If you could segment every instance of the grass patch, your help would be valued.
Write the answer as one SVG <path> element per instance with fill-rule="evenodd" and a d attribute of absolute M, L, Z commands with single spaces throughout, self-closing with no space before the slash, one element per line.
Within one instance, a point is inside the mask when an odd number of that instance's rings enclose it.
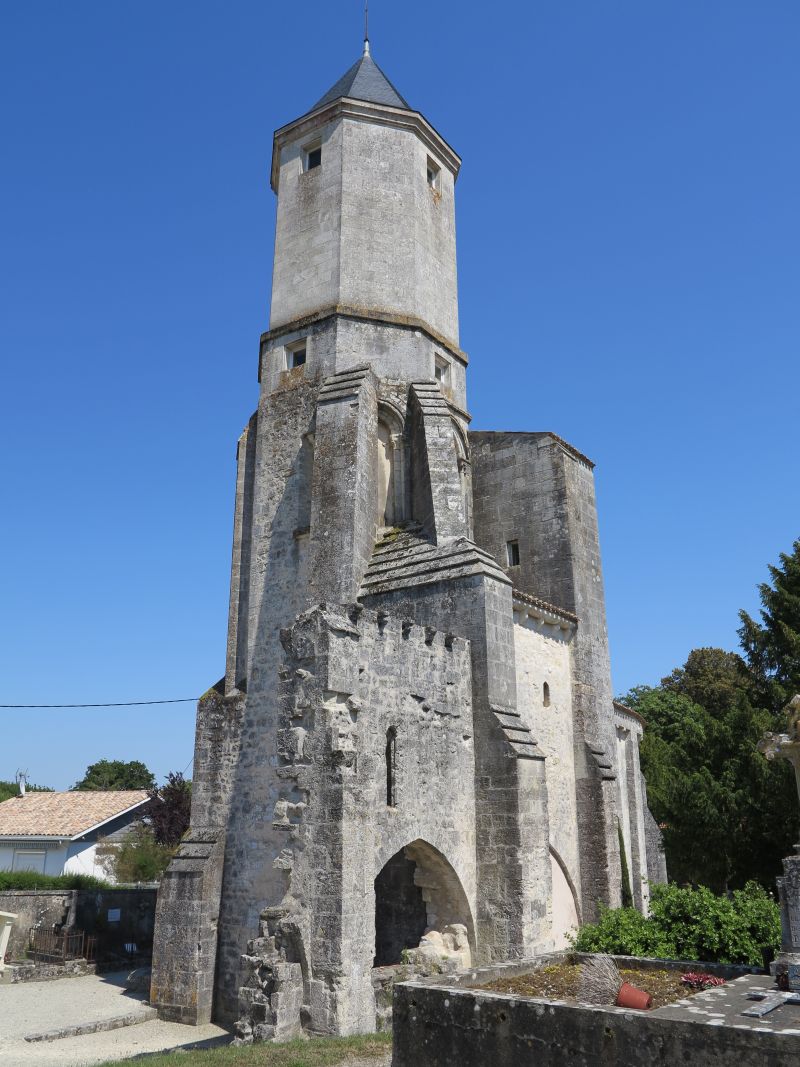
<path fill-rule="evenodd" d="M 100 1067 L 117 1067 L 121 1064 L 136 1064 L 140 1067 L 332 1067 L 350 1062 L 353 1058 L 366 1059 L 378 1059 L 385 1056 L 391 1045 L 391 1034 L 370 1034 L 342 1038 L 326 1037 L 275 1044 L 266 1043 L 234 1048 L 229 1046 L 209 1049 L 178 1051 L 106 1063 Z"/>

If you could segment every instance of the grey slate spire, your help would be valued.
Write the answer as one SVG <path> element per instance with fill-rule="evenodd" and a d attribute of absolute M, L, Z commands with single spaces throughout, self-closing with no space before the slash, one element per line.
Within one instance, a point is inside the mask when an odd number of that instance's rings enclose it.
<path fill-rule="evenodd" d="M 340 98 L 350 98 L 410 110 L 410 106 L 398 92 L 371 57 L 368 42 L 366 40 L 364 54 L 331 88 L 314 106 L 311 112 Z"/>

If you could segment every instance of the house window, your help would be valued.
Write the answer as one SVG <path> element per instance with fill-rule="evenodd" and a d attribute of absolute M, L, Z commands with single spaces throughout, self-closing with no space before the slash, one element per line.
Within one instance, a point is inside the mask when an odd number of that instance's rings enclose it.
<path fill-rule="evenodd" d="M 308 172 L 321 166 L 321 142 L 316 142 L 305 147 L 303 151 L 303 171 Z"/>
<path fill-rule="evenodd" d="M 427 163 L 427 184 L 435 191 L 439 191 L 440 187 L 440 167 L 428 156 Z"/>
<path fill-rule="evenodd" d="M 304 339 L 286 347 L 286 365 L 289 370 L 304 366 L 307 360 L 308 344 L 306 339 Z"/>
<path fill-rule="evenodd" d="M 507 565 L 510 567 L 515 567 L 520 565 L 520 559 L 519 544 L 517 540 L 507 542 L 506 546 L 507 552 Z"/>
<path fill-rule="evenodd" d="M 387 732 L 386 739 L 385 757 L 386 765 L 386 802 L 388 807 L 396 807 L 396 729 L 391 726 Z"/>
<path fill-rule="evenodd" d="M 450 383 L 450 363 L 442 356 L 438 354 L 435 357 L 435 379 L 443 386 L 448 387 Z"/>
<path fill-rule="evenodd" d="M 43 874 L 45 870 L 46 860 L 46 851 L 20 850 L 15 850 L 12 863 L 13 871 L 28 871 Z"/>
<path fill-rule="evenodd" d="M 549 684 L 545 681 L 543 684 L 543 707 L 550 707 L 550 689 Z"/>

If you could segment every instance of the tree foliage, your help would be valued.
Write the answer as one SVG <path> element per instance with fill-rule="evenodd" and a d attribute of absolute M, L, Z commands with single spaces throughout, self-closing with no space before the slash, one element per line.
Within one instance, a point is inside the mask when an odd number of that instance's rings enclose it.
<path fill-rule="evenodd" d="M 20 795 L 20 791 L 18 783 L 9 781 L 0 781 L 0 802 Z M 55 791 L 50 787 L 30 784 L 26 786 L 26 792 L 50 792 Z"/>
<path fill-rule="evenodd" d="M 159 881 L 167 867 L 189 825 L 191 802 L 191 784 L 181 773 L 170 772 L 162 787 L 148 789 L 150 800 L 143 810 L 142 818 L 136 822 L 121 843 L 103 843 L 98 849 L 98 855 L 105 870 L 119 882 L 128 883 Z"/>
<path fill-rule="evenodd" d="M 659 688 L 637 687 L 624 700 L 644 717 L 647 725 L 640 747 L 642 767 L 647 783 L 649 807 L 662 828 L 669 875 L 676 882 L 700 883 L 720 891 L 755 880 L 770 888 L 780 871 L 782 858 L 791 853 L 799 818 L 791 768 L 781 761 L 770 763 L 756 750 L 757 743 L 774 722 L 770 713 L 751 704 L 752 681 L 742 658 L 719 649 L 698 649 L 690 653 L 685 665 L 663 680 Z"/>
<path fill-rule="evenodd" d="M 744 657 L 716 648 L 693 649 L 683 667 L 676 669 L 656 687 L 636 687 L 623 700 L 643 716 L 648 725 L 641 743 L 642 768 L 646 776 L 651 810 L 662 827 L 669 874 L 675 880 L 707 884 L 720 890 L 755 879 L 770 888 L 781 871 L 781 859 L 792 852 L 800 818 L 791 767 L 784 761 L 767 762 L 755 748 L 765 732 L 785 729 L 782 710 L 800 687 L 800 540 L 794 542 L 791 554 L 781 554 L 779 565 L 770 567 L 771 583 L 759 586 L 763 609 L 758 623 L 742 611 L 739 635 Z"/>
<path fill-rule="evenodd" d="M 791 554 L 780 554 L 780 566 L 769 566 L 772 584 L 760 584 L 759 590 L 762 607 L 760 614 L 761 622 L 757 622 L 744 611 L 740 612 L 741 627 L 738 632 L 751 674 L 757 699 L 777 716 L 794 695 L 800 691 L 800 539 L 793 543 Z"/>
<path fill-rule="evenodd" d="M 102 759 L 88 767 L 84 777 L 72 787 L 76 790 L 152 790 L 155 786 L 155 777 L 141 761 L 126 761 Z"/>
<path fill-rule="evenodd" d="M 153 830 L 154 838 L 158 844 L 173 848 L 178 844 L 189 826 L 191 807 L 191 783 L 185 780 L 181 772 L 170 772 L 167 776 L 165 783 L 161 788 L 149 790 L 150 800 L 146 810 L 146 818 Z"/>
<path fill-rule="evenodd" d="M 651 887 L 651 911 L 647 918 L 634 908 L 602 909 L 598 923 L 584 925 L 572 942 L 577 951 L 728 963 L 739 963 L 761 966 L 776 953 L 780 945 L 780 918 L 778 906 L 758 883 L 751 882 L 729 895 L 716 896 L 707 888 L 681 888 L 675 885 L 655 885 Z"/>

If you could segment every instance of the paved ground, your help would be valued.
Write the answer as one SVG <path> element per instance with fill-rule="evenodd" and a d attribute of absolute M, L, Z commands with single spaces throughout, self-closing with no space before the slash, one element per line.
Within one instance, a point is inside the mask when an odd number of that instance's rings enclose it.
<path fill-rule="evenodd" d="M 712 1025 L 800 1035 L 800 1004 L 782 1004 L 760 1018 L 744 1016 L 742 1012 L 756 1008 L 760 1002 L 748 999 L 748 994 L 764 994 L 772 997 L 776 993 L 774 981 L 770 976 L 756 975 L 747 975 L 715 988 L 655 1010 L 652 1014 L 661 1018 L 680 1019 Z"/>
<path fill-rule="evenodd" d="M 146 1053 L 193 1045 L 225 1042 L 229 1035 L 218 1026 L 190 1027 L 154 1020 L 116 1030 L 46 1042 L 26 1043 L 24 1035 L 71 1025 L 94 1022 L 146 1010 L 144 995 L 127 993 L 123 985 L 125 974 L 104 974 L 42 982 L 34 982 L 0 986 L 0 1063 L 15 1067 L 79 1067 Z"/>

